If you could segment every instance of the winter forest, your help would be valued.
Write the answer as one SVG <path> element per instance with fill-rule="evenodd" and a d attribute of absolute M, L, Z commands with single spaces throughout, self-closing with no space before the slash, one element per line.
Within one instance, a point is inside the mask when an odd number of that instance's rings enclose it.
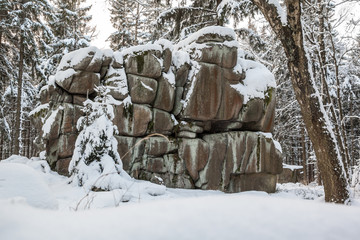
<path fill-rule="evenodd" d="M 358 239 L 360 219 L 360 35 L 360 0 L 50 0 L 0 0 L 0 239 L 100 239 L 145 239 L 219 239 L 223 238 L 270 239 L 308 238 L 331 239 Z M 92 46 L 99 39 L 106 39 L 101 47 Z M 107 19 L 107 24 L 101 23 L 96 19 Z M 105 34 L 104 28 L 112 30 Z"/>

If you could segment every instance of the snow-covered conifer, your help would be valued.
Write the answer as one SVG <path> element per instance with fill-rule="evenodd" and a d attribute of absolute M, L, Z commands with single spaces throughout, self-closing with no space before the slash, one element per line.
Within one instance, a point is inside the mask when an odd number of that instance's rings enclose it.
<path fill-rule="evenodd" d="M 91 35 L 94 30 L 89 24 L 92 17 L 88 13 L 91 8 L 91 5 L 87 6 L 82 6 L 83 0 L 77 0 L 73 1 L 69 0 L 57 0 L 53 3 L 55 4 L 54 9 L 56 17 L 48 21 L 50 26 L 57 40 L 50 43 L 51 49 L 51 53 L 49 57 L 44 59 L 42 66 L 43 70 L 46 74 L 48 76 L 55 73 L 57 64 L 58 64 L 63 56 L 67 53 L 90 45 Z"/>
<path fill-rule="evenodd" d="M 89 99 L 85 101 L 83 110 L 85 115 L 78 120 L 77 126 L 80 131 L 75 144 L 75 148 L 73 156 L 69 166 L 69 173 L 71 174 L 72 182 L 89 190 L 110 190 L 123 187 L 123 178 L 131 178 L 122 170 L 122 163 L 119 155 L 117 151 L 117 141 L 114 136 L 117 131 L 117 127 L 113 125 L 112 121 L 114 117 L 113 107 L 107 102 L 111 97 L 107 95 L 107 89 L 104 87 L 98 87 L 98 97 L 93 101 Z"/>

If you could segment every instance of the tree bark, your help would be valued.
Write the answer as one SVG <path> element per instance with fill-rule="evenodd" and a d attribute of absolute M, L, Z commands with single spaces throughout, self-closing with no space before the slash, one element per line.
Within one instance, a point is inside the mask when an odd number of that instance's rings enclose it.
<path fill-rule="evenodd" d="M 343 163 L 342 155 L 334 132 L 324 108 L 319 92 L 318 92 L 311 74 L 311 68 L 304 44 L 301 16 L 301 0 L 285 0 L 287 11 L 287 23 L 283 25 L 275 5 L 267 3 L 269 1 L 257 0 L 252 0 L 260 10 L 269 23 L 275 33 L 280 40 L 284 48 L 288 61 L 288 65 L 295 94 L 300 106 L 303 119 L 315 152 L 319 169 L 321 173 L 324 185 L 325 195 L 325 201 L 339 203 L 344 203 L 348 201 L 349 197 L 348 184 L 345 167 Z"/>
<path fill-rule="evenodd" d="M 20 130 L 21 124 L 21 117 L 22 105 L 21 107 L 22 99 L 22 91 L 23 79 L 24 57 L 24 41 L 22 33 L 21 34 L 19 46 L 20 50 L 19 66 L 18 87 L 16 105 L 16 109 L 14 135 L 14 154 L 15 154 L 19 155 L 20 151 L 20 134 L 21 128 Z"/>
<path fill-rule="evenodd" d="M 308 181 L 307 166 L 308 166 L 307 161 L 306 146 L 305 131 L 303 126 L 301 126 L 301 138 L 302 156 L 303 174 L 304 180 L 304 184 L 308 185 Z"/>

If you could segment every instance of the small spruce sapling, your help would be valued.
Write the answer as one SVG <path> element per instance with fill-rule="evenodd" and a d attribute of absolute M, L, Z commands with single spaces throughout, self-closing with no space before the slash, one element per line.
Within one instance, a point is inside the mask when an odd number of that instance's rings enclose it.
<path fill-rule="evenodd" d="M 119 155 L 117 151 L 117 141 L 114 136 L 117 132 L 117 127 L 113 125 L 114 112 L 112 106 L 106 101 L 111 97 L 107 95 L 108 90 L 104 87 L 97 88 L 98 95 L 94 101 L 88 100 L 85 101 L 83 110 L 85 115 L 78 120 L 77 127 L 80 132 L 76 140 L 74 153 L 69 166 L 69 172 L 71 176 L 71 181 L 79 186 L 84 186 L 87 190 L 104 191 L 111 190 L 123 187 L 125 178 L 130 178 L 122 168 L 122 163 Z"/>

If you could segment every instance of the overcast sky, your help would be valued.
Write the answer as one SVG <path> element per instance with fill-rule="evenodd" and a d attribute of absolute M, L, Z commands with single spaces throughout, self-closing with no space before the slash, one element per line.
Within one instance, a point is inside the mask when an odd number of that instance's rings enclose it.
<path fill-rule="evenodd" d="M 90 13 L 93 17 L 92 21 L 92 25 L 96 26 L 96 31 L 98 34 L 97 38 L 91 41 L 91 45 L 97 46 L 99 48 L 109 48 L 109 43 L 105 41 L 108 38 L 111 33 L 115 31 L 110 21 L 110 13 L 108 9 L 108 5 L 107 1 L 103 0 L 90 0 L 91 3 L 92 1 L 92 7 L 90 11 Z"/>

